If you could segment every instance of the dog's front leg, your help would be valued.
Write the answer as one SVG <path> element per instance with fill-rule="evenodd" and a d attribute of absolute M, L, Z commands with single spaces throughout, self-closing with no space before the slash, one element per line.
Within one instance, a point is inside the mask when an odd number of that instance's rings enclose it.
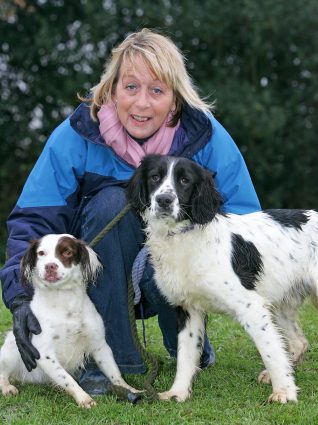
<path fill-rule="evenodd" d="M 179 324 L 178 343 L 177 366 L 176 376 L 173 384 L 170 390 L 159 394 L 159 398 L 163 400 L 168 400 L 173 398 L 180 402 L 184 401 L 191 396 L 193 379 L 198 368 L 200 357 L 202 351 L 204 339 L 204 314 L 194 309 L 189 309 L 186 311 L 178 307 Z"/>
<path fill-rule="evenodd" d="M 108 344 L 104 341 L 97 341 L 93 339 L 91 342 L 91 353 L 96 363 L 100 369 L 111 382 L 112 384 L 120 386 L 127 389 L 132 392 L 139 392 L 138 390 L 130 386 L 122 377 L 119 369 L 116 363 L 111 349 Z"/>
<path fill-rule="evenodd" d="M 76 403 L 81 407 L 86 408 L 90 408 L 97 404 L 78 384 L 73 378 L 61 365 L 56 357 L 54 353 L 48 351 L 43 356 L 42 353 L 40 359 L 36 361 L 38 365 L 55 384 L 62 388 L 75 399 Z"/>

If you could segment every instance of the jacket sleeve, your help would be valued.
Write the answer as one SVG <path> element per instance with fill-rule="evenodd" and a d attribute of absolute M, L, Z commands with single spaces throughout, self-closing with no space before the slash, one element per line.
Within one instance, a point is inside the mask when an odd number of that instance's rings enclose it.
<path fill-rule="evenodd" d="M 20 282 L 20 261 L 30 241 L 38 238 L 48 233 L 70 233 L 73 219 L 78 207 L 78 192 L 79 184 L 85 161 L 86 143 L 70 126 L 68 118 L 53 132 L 28 178 L 16 205 L 8 219 L 8 231 L 7 254 L 8 259 L 0 272 L 0 277 L 2 284 L 3 299 L 6 306 L 10 308 L 13 299 L 18 295 L 32 293 L 32 288 L 22 286 Z"/>
<path fill-rule="evenodd" d="M 193 159 L 205 168 L 210 170 L 214 174 L 214 178 L 218 189 L 224 199 L 223 210 L 225 212 L 240 214 L 244 214 L 254 212 L 261 209 L 260 204 L 244 160 L 239 150 L 231 137 L 221 124 L 214 118 L 211 117 L 213 130 L 211 139 L 203 149 L 195 155 Z"/>

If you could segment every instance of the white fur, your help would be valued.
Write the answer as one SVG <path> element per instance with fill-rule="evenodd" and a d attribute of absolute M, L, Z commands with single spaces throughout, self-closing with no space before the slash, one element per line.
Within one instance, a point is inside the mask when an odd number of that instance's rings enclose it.
<path fill-rule="evenodd" d="M 34 295 L 31 304 L 31 309 L 41 325 L 42 332 L 38 335 L 32 335 L 32 344 L 36 347 L 40 354 L 36 369 L 29 373 L 25 367 L 18 351 L 13 333 L 9 332 L 0 353 L 0 387 L 4 395 L 18 393 L 17 388 L 11 385 L 10 381 L 34 383 L 45 383 L 52 382 L 62 388 L 72 396 L 80 407 L 89 408 L 97 403 L 78 385 L 71 375 L 82 365 L 85 356 L 91 355 L 101 370 L 113 384 L 122 386 L 132 391 L 136 391 L 124 381 L 116 364 L 111 350 L 105 340 L 105 331 L 103 322 L 95 307 L 86 293 L 86 282 L 82 272 L 83 268 L 81 264 L 73 264 L 69 267 L 65 267 L 61 261 L 55 256 L 55 249 L 61 237 L 65 236 L 74 238 L 70 235 L 47 235 L 41 239 L 37 249 L 42 255 L 37 257 L 36 267 L 27 271 L 32 278 L 34 289 Z M 45 277 L 45 266 L 49 262 L 57 265 L 57 274 L 59 279 L 55 282 L 48 282 Z M 87 246 L 92 276 L 96 275 L 101 266 L 94 251 Z"/>
<path fill-rule="evenodd" d="M 307 349 L 308 343 L 297 323 L 296 310 L 306 295 L 313 295 L 317 301 L 318 265 L 317 257 L 318 237 L 318 214 L 314 211 L 306 211 L 308 221 L 299 229 L 281 225 L 265 212 L 258 212 L 241 216 L 233 214 L 218 214 L 206 225 L 196 224 L 190 227 L 188 221 L 177 221 L 181 207 L 178 202 L 178 192 L 174 190 L 173 169 L 177 161 L 167 168 L 170 172 L 161 180 L 162 184 L 149 196 L 148 205 L 144 212 L 144 218 L 146 222 L 147 243 L 155 271 L 156 282 L 161 291 L 172 304 L 180 306 L 189 313 L 189 317 L 178 337 L 178 356 L 176 377 L 170 390 L 160 395 L 162 399 L 175 398 L 179 401 L 183 401 L 191 395 L 192 381 L 199 362 L 201 350 L 198 343 L 204 332 L 204 313 L 210 311 L 227 313 L 239 322 L 252 338 L 261 356 L 266 368 L 259 376 L 259 382 L 271 383 L 274 389 L 268 401 L 297 401 L 297 388 L 294 381 L 292 363 L 298 361 Z M 261 255 L 263 270 L 254 289 L 246 289 L 233 269 L 231 259 L 233 249 L 231 237 L 232 233 L 242 236 L 245 240 L 253 243 Z M 159 216 L 156 195 L 164 192 L 167 186 L 171 190 L 176 198 L 173 210 Z"/>
<path fill-rule="evenodd" d="M 157 216 L 160 209 L 156 200 L 158 196 L 165 194 L 169 194 L 173 197 L 171 215 L 175 220 L 177 218 L 179 210 L 179 206 L 178 199 L 176 195 L 176 191 L 175 184 L 173 179 L 174 161 L 172 161 L 169 165 L 166 176 L 164 180 L 158 189 L 154 192 L 151 200 L 150 209 L 152 215 Z"/>

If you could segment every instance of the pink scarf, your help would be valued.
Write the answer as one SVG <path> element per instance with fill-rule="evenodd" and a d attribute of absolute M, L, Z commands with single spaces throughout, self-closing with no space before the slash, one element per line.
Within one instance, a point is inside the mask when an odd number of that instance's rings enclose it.
<path fill-rule="evenodd" d="M 179 121 L 175 127 L 167 127 L 167 124 L 171 118 L 170 113 L 164 122 L 155 134 L 151 137 L 142 145 L 137 142 L 128 134 L 118 118 L 116 109 L 113 103 L 109 102 L 110 103 L 102 105 L 97 115 L 100 123 L 99 128 L 102 136 L 106 144 L 110 146 L 117 154 L 127 162 L 137 168 L 144 156 L 148 154 L 167 154 L 170 149 L 175 133 L 179 126 Z"/>

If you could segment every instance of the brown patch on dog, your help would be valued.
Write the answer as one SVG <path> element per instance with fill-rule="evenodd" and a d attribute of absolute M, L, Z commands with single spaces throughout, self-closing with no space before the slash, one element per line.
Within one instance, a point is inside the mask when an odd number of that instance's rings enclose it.
<path fill-rule="evenodd" d="M 64 236 L 59 239 L 55 252 L 56 256 L 62 263 L 66 268 L 70 268 L 74 264 L 78 264 L 81 259 L 81 249 L 80 244 L 82 243 L 77 240 L 67 236 Z"/>

